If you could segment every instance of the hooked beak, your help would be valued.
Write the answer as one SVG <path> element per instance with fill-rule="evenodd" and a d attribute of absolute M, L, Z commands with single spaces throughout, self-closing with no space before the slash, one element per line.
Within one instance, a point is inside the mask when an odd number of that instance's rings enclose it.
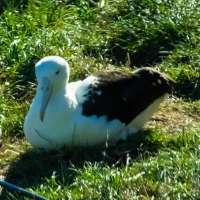
<path fill-rule="evenodd" d="M 53 86 L 51 84 L 50 80 L 48 78 L 44 77 L 42 80 L 42 84 L 41 89 L 43 93 L 41 105 L 40 112 L 40 120 L 43 121 L 45 113 L 46 108 L 48 104 L 49 100 L 51 96 Z"/>

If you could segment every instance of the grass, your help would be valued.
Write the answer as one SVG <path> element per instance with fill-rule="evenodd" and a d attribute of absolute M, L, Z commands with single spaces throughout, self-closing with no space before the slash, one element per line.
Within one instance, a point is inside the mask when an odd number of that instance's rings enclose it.
<path fill-rule="evenodd" d="M 42 1 L 8 0 L 0 3 L 0 125 L 3 131 L 3 135 L 0 147 L 0 177 L 10 182 L 51 199 L 183 199 L 199 199 L 200 169 L 200 134 L 199 130 L 200 96 L 200 28 L 200 12 L 199 5 L 196 1 L 182 0 L 177 1 L 141 0 L 121 0 L 109 1 L 105 0 L 93 1 L 60 1 L 50 0 Z M 71 69 L 70 81 L 81 79 L 98 70 L 121 70 L 129 72 L 137 67 L 150 66 L 168 74 L 177 81 L 174 95 L 165 101 L 145 127 L 143 131 L 131 137 L 128 141 L 112 146 L 91 149 L 69 148 L 56 151 L 50 153 L 34 151 L 25 140 L 23 133 L 23 122 L 35 93 L 36 85 L 34 70 L 35 63 L 43 57 L 48 55 L 59 55 L 65 58 L 69 62 Z M 27 199 L 17 194 L 3 189 L 0 199 Z"/>

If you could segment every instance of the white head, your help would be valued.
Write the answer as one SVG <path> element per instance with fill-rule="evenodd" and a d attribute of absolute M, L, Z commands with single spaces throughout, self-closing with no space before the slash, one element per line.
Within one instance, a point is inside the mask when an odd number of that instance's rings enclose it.
<path fill-rule="evenodd" d="M 43 121 L 45 113 L 46 108 L 48 104 L 49 100 L 53 94 L 54 94 L 66 87 L 67 84 L 69 79 L 69 66 L 67 62 L 62 58 L 58 56 L 49 56 L 42 59 L 36 64 L 35 69 L 36 76 L 38 83 L 37 91 L 42 91 L 43 95 L 42 99 L 41 100 L 40 117 L 41 121 Z"/>

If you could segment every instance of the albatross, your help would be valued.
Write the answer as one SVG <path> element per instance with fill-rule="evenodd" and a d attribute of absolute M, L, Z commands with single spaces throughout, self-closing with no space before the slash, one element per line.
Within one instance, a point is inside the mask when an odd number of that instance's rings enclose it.
<path fill-rule="evenodd" d="M 139 131 L 156 111 L 159 105 L 164 99 L 166 95 L 171 93 L 175 82 L 167 75 L 149 67 L 140 68 L 130 73 L 126 73 L 118 71 L 100 71 L 93 74 L 81 81 L 73 82 L 69 83 L 70 68 L 66 60 L 58 56 L 47 56 L 40 60 L 35 66 L 35 71 L 38 84 L 35 98 L 34 98 L 24 122 L 24 132 L 27 139 L 32 146 L 36 148 L 41 148 L 49 150 L 71 145 L 84 146 L 91 146 L 103 144 L 107 142 L 116 142 L 121 139 L 126 140 L 128 136 Z"/>

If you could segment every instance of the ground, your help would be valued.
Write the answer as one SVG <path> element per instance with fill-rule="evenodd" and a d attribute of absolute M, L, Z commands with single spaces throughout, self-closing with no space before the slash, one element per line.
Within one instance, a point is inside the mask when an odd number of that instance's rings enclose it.
<path fill-rule="evenodd" d="M 200 100 L 200 28 L 200 12 L 198 0 L 175 0 L 171 1 L 163 0 L 118 0 L 112 1 L 106 0 L 82 1 L 60 0 L 39 0 L 35 1 L 19 0 L 2 0 L 0 4 L 0 126 L 3 134 L 0 145 L 0 178 L 39 194 L 51 200 L 70 199 L 77 200 L 82 199 L 125 200 L 140 199 L 145 200 L 156 199 L 198 200 L 200 195 L 200 132 L 199 128 Z M 69 147 L 48 153 L 43 151 L 33 151 L 24 137 L 23 128 L 23 122 L 35 93 L 37 82 L 35 78 L 34 67 L 36 62 L 47 55 L 58 55 L 68 60 L 70 67 L 70 81 L 81 80 L 96 71 L 103 70 L 119 70 L 129 72 L 144 66 L 152 67 L 167 74 L 177 82 L 173 95 L 166 99 L 151 119 L 139 133 L 132 136 L 125 142 L 121 141 L 115 145 L 105 144 L 102 148 L 85 149 Z M 12 191 L 6 192 L 4 187 L 0 199 L 7 200 L 20 200 L 27 199 Z"/>
<path fill-rule="evenodd" d="M 99 161 L 104 160 L 111 166 L 120 166 L 127 162 L 127 154 L 133 159 L 139 160 L 141 159 L 136 152 L 139 151 L 142 153 L 150 151 L 152 155 L 157 154 L 162 142 L 166 143 L 166 141 L 159 141 L 161 144 L 155 143 L 159 147 L 152 147 L 152 144 L 145 144 L 144 137 L 149 134 L 149 131 L 156 130 L 164 135 L 169 135 L 166 137 L 176 137 L 184 131 L 190 130 L 197 130 L 199 119 L 200 106 L 199 102 L 192 104 L 188 102 L 184 102 L 174 96 L 170 96 L 163 102 L 156 113 L 152 117 L 149 122 L 145 125 L 144 129 L 138 134 L 143 136 L 136 137 L 132 137 L 132 141 L 136 145 L 130 145 L 130 142 L 123 142 L 107 148 L 85 149 L 67 149 L 67 151 L 57 151 L 50 154 L 45 152 L 41 153 L 34 151 L 25 138 L 3 138 L 1 142 L 0 155 L 0 179 L 8 181 L 19 185 L 22 187 L 27 187 L 27 180 L 41 183 L 41 179 L 49 176 L 54 172 L 59 173 L 62 168 L 67 169 L 72 163 L 75 168 L 83 167 L 85 161 L 95 161 L 97 155 L 101 157 Z M 44 162 L 50 162 L 45 172 Z M 32 172 L 34 170 L 43 170 L 40 172 Z M 40 165 L 33 169 L 32 170 L 33 165 Z M 102 151 L 106 153 L 102 157 Z M 93 150 L 93 154 L 89 152 Z M 21 181 L 17 180 L 20 178 L 22 179 Z M 139 140 L 136 142 L 133 140 Z"/>

